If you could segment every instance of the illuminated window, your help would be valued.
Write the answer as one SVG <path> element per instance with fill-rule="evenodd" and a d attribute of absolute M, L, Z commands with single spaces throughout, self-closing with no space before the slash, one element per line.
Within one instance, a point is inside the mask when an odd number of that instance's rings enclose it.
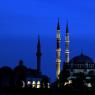
<path fill-rule="evenodd" d="M 47 83 L 48 87 L 49 89 L 50 87 L 50 83 Z"/>
<path fill-rule="evenodd" d="M 32 83 L 32 88 L 36 88 L 36 82 L 34 80 Z"/>
<path fill-rule="evenodd" d="M 37 84 L 37 88 L 40 88 L 41 86 L 40 81 L 38 81 Z"/>
<path fill-rule="evenodd" d="M 25 83 L 22 79 L 22 88 L 25 88 Z"/>
<path fill-rule="evenodd" d="M 71 84 L 72 84 L 72 80 L 68 80 L 68 82 L 66 82 L 65 81 L 64 86 Z"/>
<path fill-rule="evenodd" d="M 28 81 L 27 84 L 28 86 L 32 85 L 31 81 Z"/>
<path fill-rule="evenodd" d="M 92 87 L 91 83 L 88 83 L 89 84 L 87 85 L 90 89 Z"/>

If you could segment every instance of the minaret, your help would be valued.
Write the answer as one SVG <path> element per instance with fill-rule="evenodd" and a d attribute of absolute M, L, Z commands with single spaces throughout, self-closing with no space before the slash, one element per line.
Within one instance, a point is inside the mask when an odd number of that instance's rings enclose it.
<path fill-rule="evenodd" d="M 59 21 L 58 19 L 57 30 L 56 41 L 57 45 L 56 50 L 56 75 L 57 79 L 59 79 L 60 69 L 60 65 L 61 61 L 60 56 L 61 49 L 60 46 L 61 37 L 60 36 L 60 28 Z"/>
<path fill-rule="evenodd" d="M 66 27 L 66 31 L 65 42 L 65 63 L 69 63 L 69 52 L 70 54 L 69 49 L 69 41 L 70 43 L 69 38 L 69 34 L 68 27 L 68 23 Z"/>
<path fill-rule="evenodd" d="M 41 51 L 40 40 L 40 36 L 38 34 L 38 38 L 37 49 L 36 55 L 37 57 L 37 70 L 40 74 L 41 72 Z"/>

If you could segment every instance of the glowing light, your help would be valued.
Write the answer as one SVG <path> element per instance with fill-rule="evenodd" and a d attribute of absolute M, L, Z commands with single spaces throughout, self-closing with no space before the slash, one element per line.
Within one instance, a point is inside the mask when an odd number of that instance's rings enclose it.
<path fill-rule="evenodd" d="M 61 50 L 61 48 L 56 49 L 57 52 L 60 52 Z"/>
<path fill-rule="evenodd" d="M 32 83 L 32 88 L 36 88 L 36 82 L 34 80 Z"/>
<path fill-rule="evenodd" d="M 48 88 L 50 88 L 50 83 L 46 83 L 48 84 Z"/>
<path fill-rule="evenodd" d="M 62 61 L 59 59 L 57 59 L 56 62 L 60 63 Z"/>
<path fill-rule="evenodd" d="M 69 84 L 73 83 L 72 82 L 72 80 L 69 80 Z"/>
<path fill-rule="evenodd" d="M 22 81 L 22 88 L 25 88 L 25 83 L 26 82 Z"/>
<path fill-rule="evenodd" d="M 40 88 L 41 87 L 40 82 L 39 80 L 37 83 L 37 88 Z"/>
<path fill-rule="evenodd" d="M 72 80 L 68 80 L 68 82 L 65 82 L 64 85 L 65 86 L 72 83 Z"/>
<path fill-rule="evenodd" d="M 90 89 L 92 87 L 91 83 L 88 83 L 87 85 Z"/>
<path fill-rule="evenodd" d="M 31 85 L 31 81 L 29 81 L 28 80 L 27 85 Z"/>

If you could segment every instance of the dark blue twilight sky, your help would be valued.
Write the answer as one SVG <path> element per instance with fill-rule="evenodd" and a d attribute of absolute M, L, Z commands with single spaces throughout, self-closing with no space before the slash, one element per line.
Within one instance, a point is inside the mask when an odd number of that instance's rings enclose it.
<path fill-rule="evenodd" d="M 38 33 L 40 33 L 42 52 L 42 66 L 41 66 L 43 73 L 47 75 L 53 80 L 55 79 L 55 70 L 56 62 L 55 64 L 56 52 L 56 26 L 58 17 L 60 18 L 61 32 L 62 41 L 61 42 L 62 51 L 61 55 L 62 59 L 61 67 L 64 60 L 64 41 L 66 22 L 67 20 L 69 24 L 70 40 L 70 58 L 71 58 L 79 54 L 80 54 L 81 50 L 87 55 L 88 55 L 94 59 L 95 59 L 95 8 L 95 0 L 0 0 L 0 67 L 7 65 L 13 67 L 11 68 L 15 67 L 18 63 L 19 59 L 23 59 L 24 63 L 27 67 L 36 68 L 36 55 L 35 57 L 36 49 L 37 37 Z"/>

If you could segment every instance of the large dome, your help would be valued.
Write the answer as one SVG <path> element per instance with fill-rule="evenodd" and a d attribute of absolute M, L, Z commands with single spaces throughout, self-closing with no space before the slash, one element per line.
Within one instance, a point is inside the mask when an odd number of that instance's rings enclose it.
<path fill-rule="evenodd" d="M 94 63 L 92 59 L 90 57 L 83 54 L 79 54 L 81 55 L 75 57 L 70 60 L 70 63 L 77 64 L 86 64 L 86 63 L 90 64 Z"/>

